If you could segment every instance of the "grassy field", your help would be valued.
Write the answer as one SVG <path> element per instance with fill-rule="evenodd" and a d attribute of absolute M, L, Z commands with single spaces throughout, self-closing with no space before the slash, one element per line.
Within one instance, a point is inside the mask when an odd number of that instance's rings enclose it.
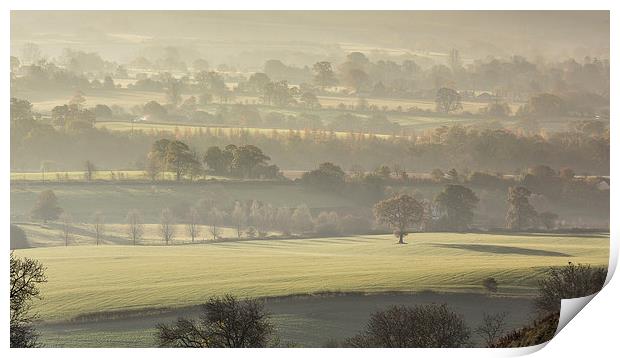
<path fill-rule="evenodd" d="M 474 328 L 481 324 L 483 313 L 507 313 L 506 323 L 508 330 L 523 326 L 529 320 L 532 309 L 531 299 L 527 297 L 511 297 L 483 294 L 461 293 L 442 293 L 425 292 L 414 294 L 397 294 L 393 293 L 365 295 L 354 294 L 338 295 L 323 295 L 276 298 L 264 300 L 266 310 L 270 312 L 278 337 L 283 344 L 293 343 L 306 347 L 323 347 L 329 341 L 341 341 L 356 334 L 366 323 L 371 313 L 392 305 L 408 305 L 438 303 L 444 303 L 463 316 L 468 326 Z M 37 327 L 41 335 L 41 342 L 47 347 L 156 347 L 156 325 L 160 323 L 172 324 L 180 317 L 197 317 L 202 313 L 197 306 L 178 309 L 164 310 L 154 310 L 135 315 L 122 315 L 109 319 L 94 318 L 70 322 L 47 322 Z M 471 335 L 474 342 L 482 343 L 477 335 Z"/>
<path fill-rule="evenodd" d="M 442 233 L 411 234 L 406 245 L 398 245 L 392 236 L 361 236 L 334 238 L 286 240 L 262 240 L 191 245 L 161 246 L 76 246 L 17 250 L 17 255 L 38 259 L 47 267 L 48 283 L 42 286 L 43 300 L 36 302 L 36 309 L 43 319 L 64 319 L 94 312 L 161 307 L 175 307 L 199 304 L 209 295 L 228 293 L 249 297 L 278 296 L 332 291 L 353 292 L 417 291 L 428 290 L 444 292 L 482 292 L 481 281 L 491 275 L 498 280 L 501 295 L 531 294 L 541 273 L 550 265 L 565 265 L 568 261 L 606 266 L 608 261 L 609 235 L 576 236 L 464 234 Z"/>

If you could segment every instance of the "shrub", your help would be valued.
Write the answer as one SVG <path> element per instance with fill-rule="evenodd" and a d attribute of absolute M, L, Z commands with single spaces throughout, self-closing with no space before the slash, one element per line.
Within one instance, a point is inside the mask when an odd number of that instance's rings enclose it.
<path fill-rule="evenodd" d="M 360 348 L 369 347 L 400 348 L 414 347 L 429 348 L 449 348 L 470 346 L 470 331 L 464 321 L 462 316 L 450 311 L 446 305 L 429 304 L 410 307 L 404 306 L 393 306 L 383 311 L 376 312 L 372 314 L 365 330 L 357 335 L 347 340 L 347 345 Z"/>
<path fill-rule="evenodd" d="M 482 284 L 487 291 L 492 292 L 496 292 L 498 288 L 498 284 L 494 277 L 490 277 L 483 280 Z"/>
<path fill-rule="evenodd" d="M 261 301 L 254 299 L 240 300 L 230 294 L 222 297 L 211 297 L 202 307 L 203 313 L 198 322 L 194 320 L 185 318 L 179 318 L 176 324 L 170 326 L 163 324 L 157 325 L 157 339 L 160 347 L 210 348 L 256 348 L 265 347 L 274 340 L 274 329 L 270 319 L 270 315 L 265 311 Z"/>
<path fill-rule="evenodd" d="M 561 306 L 561 299 L 567 299 L 587 296 L 595 293 L 602 289 L 606 278 L 607 272 L 606 268 L 596 267 L 569 262 L 568 266 L 550 268 L 547 274 L 543 279 L 539 281 L 538 296 L 535 301 L 535 305 L 541 314 L 551 314 L 559 311 Z"/>

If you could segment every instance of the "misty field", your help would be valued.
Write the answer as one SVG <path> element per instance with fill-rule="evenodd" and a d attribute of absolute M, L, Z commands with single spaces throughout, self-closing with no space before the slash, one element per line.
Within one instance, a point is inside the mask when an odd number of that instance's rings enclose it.
<path fill-rule="evenodd" d="M 481 281 L 494 276 L 499 283 L 499 295 L 526 295 L 534 293 L 537 278 L 551 265 L 565 265 L 568 261 L 607 266 L 609 235 L 568 236 L 556 235 L 516 235 L 425 233 L 409 236 L 407 245 L 398 245 L 391 235 L 285 240 L 259 240 L 240 242 L 226 242 L 196 245 L 158 246 L 122 246 L 118 245 L 58 247 L 18 250 L 17 255 L 30 257 L 41 261 L 47 268 L 48 282 L 41 287 L 45 299 L 36 303 L 36 309 L 44 320 L 61 320 L 88 313 L 149 308 L 179 307 L 200 304 L 207 296 L 230 293 L 246 297 L 262 297 L 331 292 L 359 292 L 376 293 L 396 291 L 483 292 Z"/>
<path fill-rule="evenodd" d="M 224 127 L 186 124 L 178 123 L 162 123 L 140 122 L 135 123 L 125 122 L 107 122 L 103 121 L 96 124 L 96 128 L 105 128 L 112 131 L 131 131 L 131 130 L 154 131 L 172 132 L 182 134 L 188 131 L 191 133 L 196 133 L 201 130 L 205 131 L 210 131 L 215 134 L 227 136 L 236 135 L 243 132 L 247 132 L 248 134 L 277 135 L 283 136 L 297 133 L 303 136 L 307 133 L 303 130 L 299 130 L 276 128 L 234 127 Z M 367 136 L 372 135 L 367 133 L 360 133 L 341 131 L 334 131 L 333 134 L 339 137 L 343 137 L 350 136 L 352 133 Z M 379 138 L 389 138 L 393 136 L 382 134 L 371 134 Z M 321 135 L 309 130 L 308 135 Z"/>

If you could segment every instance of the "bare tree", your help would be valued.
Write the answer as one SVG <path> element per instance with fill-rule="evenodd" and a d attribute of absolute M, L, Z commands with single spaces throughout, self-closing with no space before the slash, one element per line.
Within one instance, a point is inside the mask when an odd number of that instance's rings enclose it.
<path fill-rule="evenodd" d="M 91 161 L 87 160 L 84 164 L 84 176 L 87 181 L 91 181 L 96 170 L 96 168 L 94 164 Z"/>
<path fill-rule="evenodd" d="M 195 238 L 199 236 L 200 228 L 199 224 L 200 222 L 200 216 L 198 211 L 195 207 L 191 207 L 188 213 L 188 220 L 186 225 L 186 229 L 188 234 L 191 238 L 192 244 L 195 240 Z"/>
<path fill-rule="evenodd" d="M 105 230 L 105 225 L 104 223 L 105 219 L 103 215 L 100 211 L 97 211 L 93 216 L 92 221 L 92 225 L 93 231 L 95 235 L 96 241 L 96 245 L 98 246 L 101 238 L 103 237 Z"/>
<path fill-rule="evenodd" d="M 209 231 L 211 234 L 214 240 L 218 238 L 221 234 L 221 230 L 220 225 L 222 224 L 223 218 L 223 214 L 217 207 L 213 207 L 215 208 L 212 208 L 208 215 L 209 219 Z"/>
<path fill-rule="evenodd" d="M 505 331 L 506 327 L 505 319 L 508 314 L 507 312 L 503 312 L 492 314 L 487 314 L 486 311 L 483 315 L 483 320 L 480 326 L 475 329 L 476 334 L 483 338 L 487 347 L 495 344 L 498 339 L 502 336 Z"/>
<path fill-rule="evenodd" d="M 39 347 L 38 334 L 32 321 L 37 318 L 36 313 L 31 313 L 31 301 L 35 298 L 40 298 L 39 284 L 47 282 L 45 274 L 45 268 L 39 261 L 28 258 L 19 258 L 14 256 L 13 251 L 11 251 L 10 256 L 10 348 L 26 348 Z"/>
<path fill-rule="evenodd" d="M 387 348 L 447 348 L 466 347 L 470 345 L 470 332 L 462 316 L 450 310 L 447 305 L 426 304 L 413 306 L 391 306 L 383 311 L 379 311 L 372 314 L 364 330 L 355 336 L 347 340 L 349 346 L 360 348 L 382 347 Z"/>
<path fill-rule="evenodd" d="M 250 299 L 240 300 L 233 296 L 228 295 L 221 297 L 211 297 L 202 307 L 203 313 L 198 321 L 186 318 L 179 318 L 175 325 L 157 324 L 158 331 L 157 338 L 160 347 L 207 348 L 256 348 L 268 346 L 274 337 L 274 328 L 269 315 L 265 310 L 262 302 L 256 299 Z"/>
<path fill-rule="evenodd" d="M 67 213 L 63 213 L 62 215 L 61 213 L 60 219 L 62 227 L 62 236 L 65 242 L 65 246 L 69 246 L 68 245 L 70 238 L 71 231 L 72 225 L 72 219 L 71 215 Z"/>
<path fill-rule="evenodd" d="M 141 239 L 144 233 L 144 226 L 142 216 L 138 210 L 133 209 L 128 212 L 126 219 L 128 226 L 128 233 L 130 240 L 132 240 L 134 247 L 137 241 Z"/>
<path fill-rule="evenodd" d="M 162 210 L 160 218 L 160 233 L 167 246 L 173 238 L 175 233 L 174 220 L 174 216 L 172 212 L 168 207 Z"/>
<path fill-rule="evenodd" d="M 245 209 L 241 204 L 241 203 L 237 201 L 231 214 L 237 233 L 237 237 L 240 238 L 244 228 L 247 222 L 247 215 Z"/>

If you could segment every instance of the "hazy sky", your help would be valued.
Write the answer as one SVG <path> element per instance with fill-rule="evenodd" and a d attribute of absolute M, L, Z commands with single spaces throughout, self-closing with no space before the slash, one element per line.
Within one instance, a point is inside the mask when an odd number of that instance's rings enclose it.
<path fill-rule="evenodd" d="M 458 48 L 464 57 L 477 58 L 489 55 L 506 56 L 514 54 L 571 57 L 595 56 L 609 58 L 609 12 L 605 11 L 416 11 L 228 11 L 224 12 L 208 11 L 13 11 L 11 15 L 12 52 L 17 54 L 25 42 L 37 42 L 48 56 L 58 56 L 63 48 L 68 47 L 100 52 L 104 58 L 121 61 L 134 57 L 144 48 L 151 46 L 185 46 L 199 52 L 201 56 L 221 60 L 243 51 L 287 51 L 315 52 L 318 57 L 327 45 L 336 45 L 370 50 L 374 48 L 445 53 L 451 48 Z"/>

